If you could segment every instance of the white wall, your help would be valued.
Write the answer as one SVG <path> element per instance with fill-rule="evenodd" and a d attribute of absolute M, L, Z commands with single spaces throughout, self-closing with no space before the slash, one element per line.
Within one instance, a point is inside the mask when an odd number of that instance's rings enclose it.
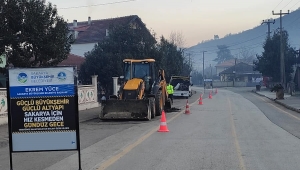
<path fill-rule="evenodd" d="M 233 85 L 233 81 L 222 81 L 218 82 L 214 81 L 213 84 L 213 86 L 214 88 L 219 87 L 233 87 L 234 84 L 234 87 L 245 87 L 249 86 L 250 87 L 251 85 L 251 84 L 250 84 L 246 82 L 237 82 L 239 81 L 234 82 L 234 83 Z M 255 86 L 256 85 L 255 83 L 251 86 Z"/>
<path fill-rule="evenodd" d="M 71 47 L 71 51 L 70 53 L 80 56 L 84 57 L 84 53 L 85 53 L 92 50 L 94 47 L 96 43 L 89 43 L 85 44 L 72 44 Z"/>
<path fill-rule="evenodd" d="M 6 88 L 0 88 L 0 116 L 7 115 L 7 108 L 8 110 L 7 105 L 7 93 Z"/>
<path fill-rule="evenodd" d="M 78 86 L 78 98 L 79 110 L 84 110 L 93 108 L 101 106 L 100 105 L 98 102 L 98 97 L 97 80 L 98 75 L 94 75 L 93 77 L 92 75 L 92 84 L 90 85 L 84 85 Z"/>

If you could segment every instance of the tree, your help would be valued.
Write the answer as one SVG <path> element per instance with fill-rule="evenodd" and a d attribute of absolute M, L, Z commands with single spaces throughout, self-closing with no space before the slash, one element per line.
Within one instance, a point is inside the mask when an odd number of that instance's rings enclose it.
<path fill-rule="evenodd" d="M 193 69 L 193 58 L 190 58 L 189 56 L 189 58 L 185 56 L 183 56 L 183 65 L 182 70 L 180 75 L 185 76 L 191 75 L 190 74 Z"/>
<path fill-rule="evenodd" d="M 274 34 L 270 39 L 266 39 L 266 40 L 263 46 L 264 50 L 261 55 L 256 55 L 257 57 L 257 61 L 254 61 L 254 70 L 259 71 L 265 76 L 272 77 L 274 82 L 280 82 L 280 32 L 276 31 Z M 288 32 L 284 30 L 283 31 L 283 40 L 284 48 L 285 72 L 286 80 L 289 81 L 291 80 L 291 76 L 290 76 L 293 71 L 292 65 L 296 64 L 296 52 L 294 48 L 292 48 L 288 42 Z"/>
<path fill-rule="evenodd" d="M 158 45 L 158 51 L 160 56 L 158 60 L 158 64 L 160 68 L 162 68 L 165 70 L 167 79 L 168 79 L 173 75 L 180 75 L 180 74 L 184 68 L 184 58 L 183 58 L 181 50 L 178 50 L 176 45 L 174 43 L 170 42 L 167 40 L 162 36 Z"/>
<path fill-rule="evenodd" d="M 218 45 L 217 47 L 218 49 L 217 54 L 217 58 L 213 60 L 219 63 L 218 64 L 223 62 L 229 59 L 235 58 L 234 57 L 231 53 L 231 52 L 228 48 L 228 46 L 224 45 Z"/>
<path fill-rule="evenodd" d="M 51 3 L 45 4 L 45 1 L 37 0 L 2 0 L 0 3 L 1 4 L 0 17 L 0 54 L 6 53 L 8 59 L 8 63 L 12 64 L 16 67 L 46 66 L 56 65 L 68 57 L 69 54 L 72 38 L 68 37 L 68 32 L 69 32 L 67 24 L 61 16 L 59 18 L 56 7 L 53 7 Z"/>
<path fill-rule="evenodd" d="M 169 39 L 170 43 L 172 43 L 181 49 L 183 49 L 185 45 L 185 40 L 183 35 L 182 32 L 171 32 Z"/>
<path fill-rule="evenodd" d="M 123 74 L 122 69 L 122 60 L 126 58 L 139 59 L 152 58 L 156 60 L 156 71 L 160 68 L 164 69 L 168 80 L 173 75 L 178 75 L 181 73 L 184 63 L 184 59 L 182 55 L 182 51 L 177 49 L 177 46 L 167 40 L 162 36 L 157 44 L 154 34 L 149 32 L 145 27 L 138 27 L 134 29 L 129 25 L 111 25 L 109 29 L 109 38 L 102 41 L 97 44 L 92 51 L 85 54 L 86 59 L 80 69 L 79 78 L 84 83 L 89 81 L 89 77 L 94 74 L 98 75 L 101 86 L 110 92 L 112 85 L 112 76 L 120 76 Z"/>
<path fill-rule="evenodd" d="M 244 62 L 249 63 L 253 63 L 253 62 L 255 59 L 255 52 L 252 50 L 244 46 L 242 47 L 241 47 L 239 51 L 241 51 L 236 55 L 236 59 L 237 58 Z"/>
<path fill-rule="evenodd" d="M 99 81 L 102 87 L 109 91 L 112 86 L 112 77 L 117 76 L 117 77 L 122 75 L 122 63 L 123 59 L 128 58 L 136 59 L 153 58 L 160 61 L 159 53 L 158 53 L 156 45 L 156 41 L 152 34 L 148 30 L 143 27 L 138 27 L 134 29 L 129 25 L 111 25 L 109 29 L 109 38 L 106 39 L 96 44 L 93 50 L 85 54 L 86 60 L 81 67 L 79 75 L 80 80 L 84 83 L 89 81 L 89 77 L 95 74 L 99 76 Z"/>
<path fill-rule="evenodd" d="M 184 49 L 185 51 L 184 45 L 185 47 L 185 42 L 186 42 L 183 34 L 181 33 L 183 32 L 178 32 L 172 31 L 170 34 L 169 38 L 169 42 L 173 44 L 178 48 L 181 53 L 182 54 L 184 54 Z M 183 55 L 182 56 L 183 60 L 181 71 L 180 75 L 184 76 L 189 75 L 192 70 L 192 65 L 190 61 Z"/>
<path fill-rule="evenodd" d="M 195 86 L 197 83 L 199 85 L 203 83 L 203 77 L 201 73 L 199 71 L 193 70 L 191 75 L 192 77 L 192 82 Z"/>

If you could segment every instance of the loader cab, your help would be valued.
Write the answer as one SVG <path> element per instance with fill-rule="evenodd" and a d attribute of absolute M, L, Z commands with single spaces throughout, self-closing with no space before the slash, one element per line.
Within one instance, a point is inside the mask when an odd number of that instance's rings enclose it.
<path fill-rule="evenodd" d="M 123 69 L 124 67 L 124 80 L 125 82 L 131 79 L 135 78 L 139 78 L 144 80 L 145 84 L 145 89 L 146 91 L 150 91 L 151 89 L 152 84 L 153 84 L 156 77 L 155 78 L 154 65 L 155 61 L 154 59 L 150 59 L 138 60 L 125 59 L 123 62 L 124 64 Z"/>

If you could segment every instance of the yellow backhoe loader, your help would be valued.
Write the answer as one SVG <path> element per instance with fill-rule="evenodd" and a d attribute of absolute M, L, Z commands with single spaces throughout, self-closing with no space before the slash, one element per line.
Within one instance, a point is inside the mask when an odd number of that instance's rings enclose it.
<path fill-rule="evenodd" d="M 139 60 L 133 59 L 123 59 L 124 72 L 124 76 L 120 76 L 122 81 L 122 83 L 118 92 L 118 95 L 111 95 L 108 100 L 104 101 L 101 112 L 99 116 L 101 120 L 110 119 L 139 119 L 150 120 L 156 116 L 160 116 L 163 109 L 171 109 L 172 104 L 170 99 L 168 98 L 168 94 L 166 90 L 167 83 L 166 82 L 164 70 L 162 69 L 155 71 L 155 59 L 143 59 Z"/>

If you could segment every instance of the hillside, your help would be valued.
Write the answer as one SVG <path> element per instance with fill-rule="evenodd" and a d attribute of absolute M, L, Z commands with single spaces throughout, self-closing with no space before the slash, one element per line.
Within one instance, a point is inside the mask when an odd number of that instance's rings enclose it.
<path fill-rule="evenodd" d="M 211 60 L 216 58 L 217 45 L 227 45 L 231 51 L 232 54 L 236 56 L 240 56 L 242 49 L 246 49 L 250 52 L 254 54 L 261 54 L 262 50 L 263 50 L 262 45 L 266 39 L 268 28 L 267 24 L 263 24 L 242 32 L 224 37 L 219 39 L 207 41 L 202 43 L 200 43 L 187 49 L 186 54 L 190 53 L 190 57 L 193 62 L 194 68 L 198 70 L 202 70 L 202 60 L 203 50 L 207 51 L 204 56 L 205 58 L 205 67 L 208 67 L 211 63 L 214 67 L 217 63 Z M 283 24 L 283 28 L 288 31 L 291 46 L 297 48 L 295 49 L 300 49 L 300 9 L 294 11 L 289 14 L 282 17 Z M 274 30 L 278 29 L 280 26 L 280 18 L 275 19 L 275 24 L 270 24 L 271 36 Z M 274 14 L 274 18 L 279 16 L 275 15 Z"/>

